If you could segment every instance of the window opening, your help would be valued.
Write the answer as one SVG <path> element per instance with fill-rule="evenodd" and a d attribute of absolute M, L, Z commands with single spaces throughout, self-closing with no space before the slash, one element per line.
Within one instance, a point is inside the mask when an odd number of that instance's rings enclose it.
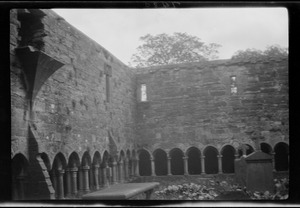
<path fill-rule="evenodd" d="M 147 95 L 146 88 L 146 84 L 141 84 L 141 101 L 143 102 L 147 101 Z"/>
<path fill-rule="evenodd" d="M 237 87 L 236 80 L 236 76 L 232 76 L 230 77 L 231 83 L 231 93 L 232 95 L 236 95 L 237 93 Z"/>

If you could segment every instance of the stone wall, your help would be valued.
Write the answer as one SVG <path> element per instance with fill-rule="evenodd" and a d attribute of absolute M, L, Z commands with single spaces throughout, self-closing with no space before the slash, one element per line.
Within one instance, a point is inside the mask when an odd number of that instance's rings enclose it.
<path fill-rule="evenodd" d="M 20 10 L 18 15 L 16 10 L 11 10 L 11 53 L 12 57 L 11 78 L 12 134 L 12 155 L 21 152 L 28 157 L 27 137 L 28 133 L 28 121 L 32 121 L 37 135 L 38 152 L 46 152 L 51 162 L 58 152 L 64 153 L 66 159 L 75 150 L 80 156 L 87 150 L 92 157 L 95 150 L 102 152 L 111 148 L 121 150 L 132 149 L 135 139 L 135 80 L 133 71 L 126 66 L 105 49 L 76 29 L 55 13 L 50 10 Z M 23 65 L 15 54 L 15 48 L 30 45 L 46 54 L 50 57 L 64 64 L 45 81 L 33 99 L 32 111 L 30 111 L 30 103 L 27 98 L 26 80 L 22 69 Z M 106 101 L 106 75 L 110 80 L 110 100 Z"/>
<path fill-rule="evenodd" d="M 168 151 L 176 146 L 184 150 L 191 146 L 195 146 L 201 149 L 206 145 L 212 145 L 220 149 L 223 144 L 231 144 L 238 149 L 240 143 L 247 143 L 255 148 L 251 138 L 252 134 L 259 134 L 264 141 L 272 145 L 280 141 L 288 141 L 289 134 L 288 129 L 288 63 L 286 58 L 271 58 L 269 59 L 236 61 L 222 60 L 200 63 L 195 63 L 172 65 L 139 69 L 137 76 L 138 87 L 142 84 L 146 84 L 147 94 L 147 101 L 138 103 L 137 127 L 138 131 L 138 145 L 151 151 L 160 148 Z M 236 76 L 237 94 L 231 94 L 231 76 Z"/>

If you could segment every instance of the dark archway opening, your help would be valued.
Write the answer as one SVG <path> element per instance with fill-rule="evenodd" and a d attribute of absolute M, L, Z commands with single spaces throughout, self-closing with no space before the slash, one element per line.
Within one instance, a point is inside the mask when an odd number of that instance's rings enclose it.
<path fill-rule="evenodd" d="M 205 172 L 208 174 L 217 174 L 218 172 L 218 165 L 217 150 L 213 147 L 207 147 L 204 152 L 205 156 Z"/>
<path fill-rule="evenodd" d="M 141 151 L 139 155 L 139 172 L 141 176 L 150 176 L 151 174 L 151 165 L 150 156 L 148 152 L 144 150 L 141 150 Z"/>
<path fill-rule="evenodd" d="M 231 146 L 225 146 L 222 152 L 222 169 L 223 173 L 234 173 L 234 169 L 235 149 Z"/>
<path fill-rule="evenodd" d="M 171 161 L 171 174 L 174 175 L 183 175 L 184 173 L 184 167 L 183 156 L 183 152 L 181 150 L 177 149 L 173 149 L 170 153 Z"/>
<path fill-rule="evenodd" d="M 167 175 L 167 154 L 162 150 L 156 150 L 154 153 L 155 170 L 155 174 L 158 176 Z"/>
<path fill-rule="evenodd" d="M 23 155 L 19 153 L 12 159 L 12 199 L 15 200 L 24 200 L 26 197 L 26 179 L 27 175 L 28 163 L 27 159 Z"/>
<path fill-rule="evenodd" d="M 287 171 L 289 169 L 288 152 L 288 145 L 284 143 L 279 143 L 275 146 L 274 150 L 275 154 L 275 170 L 278 171 Z"/>
<path fill-rule="evenodd" d="M 254 151 L 253 147 L 247 144 L 246 145 L 246 155 L 248 155 L 252 153 L 253 151 L 254 153 Z M 238 151 L 239 156 L 240 158 L 243 154 L 243 152 L 240 148 Z"/>
<path fill-rule="evenodd" d="M 201 174 L 201 155 L 200 150 L 194 147 L 193 147 L 189 149 L 187 153 L 188 159 L 188 172 L 190 175 L 194 175 Z"/>
<path fill-rule="evenodd" d="M 261 143 L 260 146 L 262 152 L 269 154 L 271 154 L 272 150 L 270 145 L 266 143 Z"/>

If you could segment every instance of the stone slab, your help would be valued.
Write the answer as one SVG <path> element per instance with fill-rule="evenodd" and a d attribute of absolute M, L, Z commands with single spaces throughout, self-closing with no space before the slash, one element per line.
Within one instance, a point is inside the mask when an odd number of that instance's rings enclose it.
<path fill-rule="evenodd" d="M 86 200 L 121 200 L 128 199 L 144 192 L 152 190 L 156 187 L 159 186 L 159 182 L 152 182 L 150 183 L 132 183 L 116 184 L 102 190 L 87 194 L 82 196 L 82 199 Z"/>

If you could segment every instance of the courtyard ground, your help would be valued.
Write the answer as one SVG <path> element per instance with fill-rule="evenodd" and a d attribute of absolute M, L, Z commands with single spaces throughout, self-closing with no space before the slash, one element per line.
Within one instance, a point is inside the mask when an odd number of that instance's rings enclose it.
<path fill-rule="evenodd" d="M 255 200 L 284 200 L 288 198 L 289 178 L 287 173 L 278 173 L 274 175 L 274 192 L 259 192 L 257 191 L 253 192 L 247 191 L 246 187 L 242 187 L 235 183 L 234 174 L 218 175 L 194 176 L 158 176 L 154 177 L 148 176 L 136 178 L 131 182 L 159 182 L 160 186 L 154 190 L 151 199 L 154 200 L 203 200 L 207 201 L 216 200 L 228 200 L 232 201 Z M 133 198 L 133 200 L 137 200 L 144 199 L 144 195 L 140 195 Z"/>

